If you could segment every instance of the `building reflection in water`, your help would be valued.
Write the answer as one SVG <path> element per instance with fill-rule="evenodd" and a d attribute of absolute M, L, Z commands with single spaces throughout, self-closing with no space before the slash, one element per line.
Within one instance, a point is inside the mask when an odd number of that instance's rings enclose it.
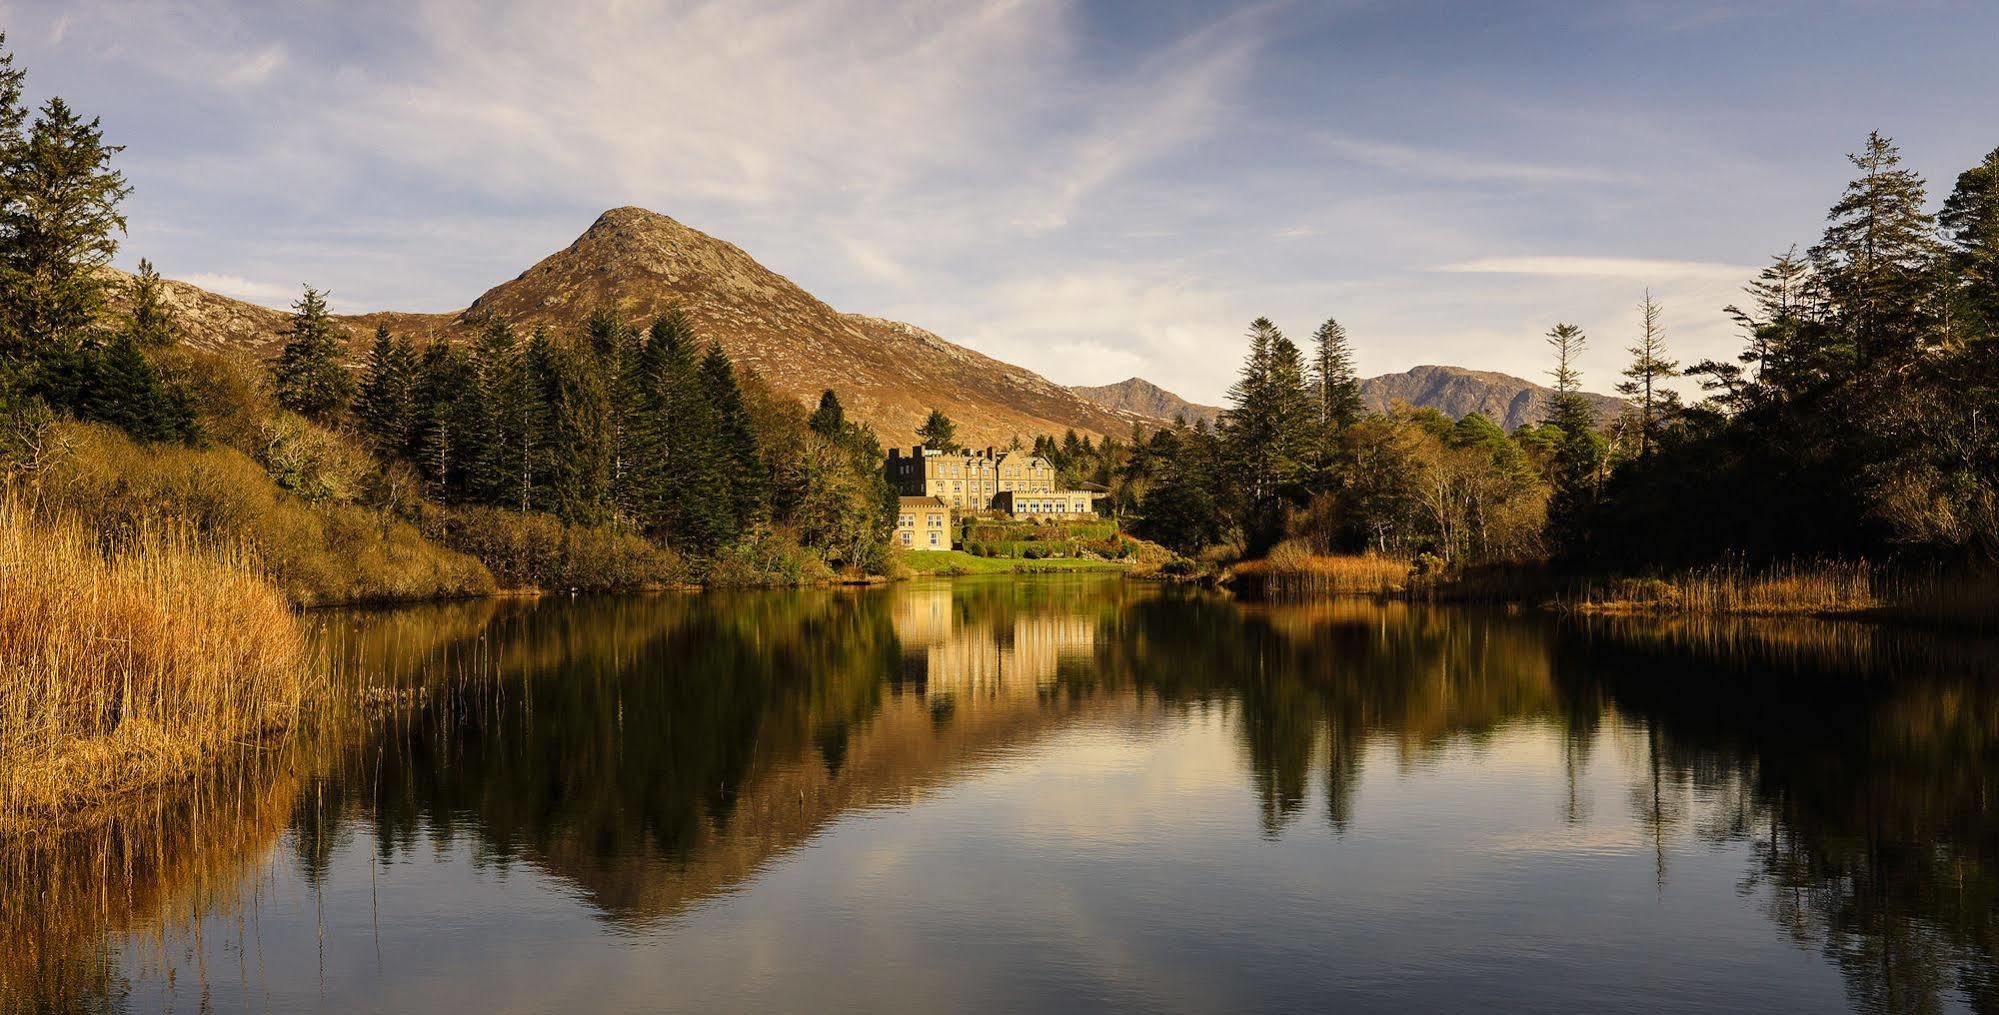
<path fill-rule="evenodd" d="M 147 811 L 54 835 L 0 839 L 0 1010 L 97 1006 L 130 989 L 126 978 L 176 972 L 163 947 L 230 913 L 257 913 L 260 883 L 280 871 L 320 891 L 344 850 L 367 843 L 368 871 L 460 850 L 499 870 L 524 866 L 565 886 L 607 927 L 650 934 L 701 903 L 746 888 L 846 815 L 917 806 L 943 788 L 1004 764 L 1032 771 L 1038 746 L 1077 724 L 1220 716 L 1261 837 L 1369 835 L 1369 807 L 1391 808 L 1401 775 L 1553 763 L 1566 787 L 1546 835 L 1629 821 L 1655 856 L 1649 875 L 1661 897 L 1675 891 L 1674 843 L 1746 849 L 1741 890 L 1755 894 L 1777 932 L 1828 957 L 1861 1010 L 1929 1010 L 1951 998 L 1999 1011 L 1993 959 L 1999 918 L 1999 692 L 1987 643 L 1840 625 L 1631 621 L 1571 625 L 1536 616 L 1354 601 L 1267 607 L 1107 580 L 917 582 L 882 590 L 478 604 L 325 618 L 345 671 L 400 707 L 343 721 L 186 802 L 152 801 Z M 1591 772 L 1622 779 L 1622 797 L 1590 792 Z"/>

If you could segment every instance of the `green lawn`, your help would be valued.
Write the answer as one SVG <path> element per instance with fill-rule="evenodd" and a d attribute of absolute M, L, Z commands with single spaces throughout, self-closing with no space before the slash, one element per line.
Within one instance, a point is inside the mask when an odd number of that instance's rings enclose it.
<path fill-rule="evenodd" d="M 1099 571 L 1122 571 L 1129 566 L 1120 562 L 1068 558 L 1035 560 L 978 557 L 961 551 L 913 550 L 905 553 L 905 559 L 912 572 L 919 575 L 954 575 Z"/>

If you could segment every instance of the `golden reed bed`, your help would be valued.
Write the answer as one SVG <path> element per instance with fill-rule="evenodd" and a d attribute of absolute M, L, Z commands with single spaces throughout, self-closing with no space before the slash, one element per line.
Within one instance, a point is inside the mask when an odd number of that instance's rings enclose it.
<path fill-rule="evenodd" d="M 294 721 L 309 697 L 314 678 L 300 621 L 243 551 L 203 545 L 180 530 L 148 527 L 105 547 L 77 525 L 35 517 L 18 502 L 0 498 L 0 759 L 0 832 L 25 819 L 73 816 L 80 808 L 188 779 L 233 753 L 265 744 Z"/>

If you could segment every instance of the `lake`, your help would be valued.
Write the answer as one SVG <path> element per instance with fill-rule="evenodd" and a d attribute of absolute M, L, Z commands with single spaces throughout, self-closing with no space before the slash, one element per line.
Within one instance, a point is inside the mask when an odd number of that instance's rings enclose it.
<path fill-rule="evenodd" d="M 1101 576 L 925 580 L 885 588 L 466 603 L 314 615 L 347 683 L 368 685 L 367 703 L 248 769 L 144 813 L 0 850 L 0 1007 L 201 1011 L 1110 1010 L 1999 1011 L 1999 687 L 1991 643 L 1821 621 L 1583 620 L 1365 600 L 1265 606 Z"/>

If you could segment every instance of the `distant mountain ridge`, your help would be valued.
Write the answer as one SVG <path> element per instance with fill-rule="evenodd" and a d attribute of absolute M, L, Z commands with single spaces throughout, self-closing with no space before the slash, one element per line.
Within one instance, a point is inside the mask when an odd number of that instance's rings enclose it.
<path fill-rule="evenodd" d="M 1443 365 L 1422 365 L 1403 372 L 1367 378 L 1360 382 L 1361 397 L 1370 410 L 1386 412 L 1399 403 L 1419 408 L 1432 408 L 1458 419 L 1477 411 L 1509 431 L 1545 419 L 1554 394 L 1553 389 L 1507 374 Z M 1171 421 L 1184 416 L 1190 423 L 1200 419 L 1216 422 L 1225 410 L 1220 407 L 1194 403 L 1136 376 L 1112 385 L 1072 387 L 1076 394 L 1118 412 L 1159 421 Z M 1615 414 L 1623 405 L 1622 400 L 1607 395 L 1584 393 L 1592 406 L 1605 419 Z"/>

